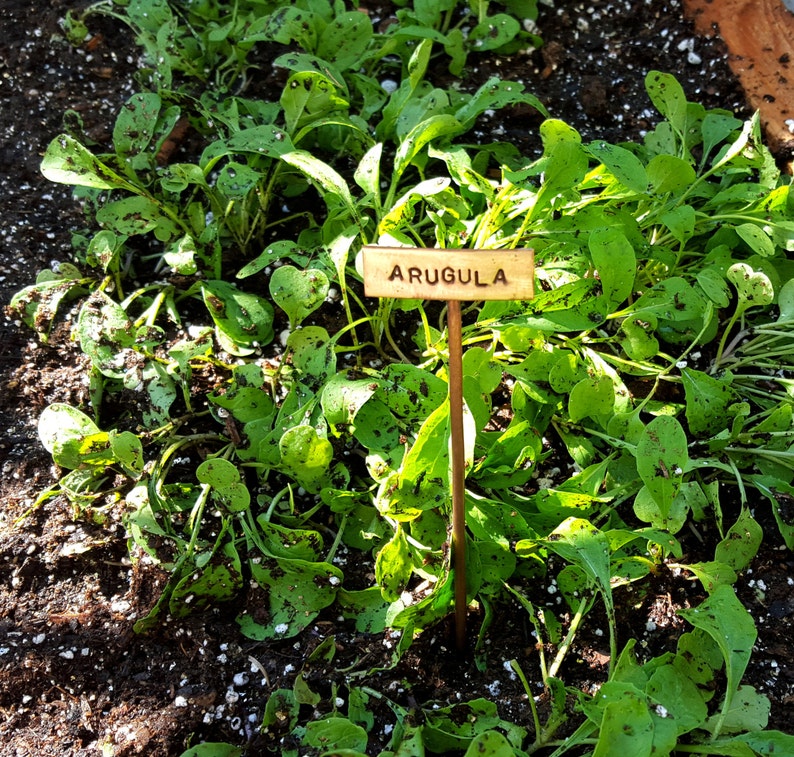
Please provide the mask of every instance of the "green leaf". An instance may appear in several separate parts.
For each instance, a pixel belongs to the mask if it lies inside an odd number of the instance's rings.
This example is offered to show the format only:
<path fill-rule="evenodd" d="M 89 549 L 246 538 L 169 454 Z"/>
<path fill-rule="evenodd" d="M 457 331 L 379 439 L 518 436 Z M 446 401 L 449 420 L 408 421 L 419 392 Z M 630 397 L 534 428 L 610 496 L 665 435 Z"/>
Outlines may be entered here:
<path fill-rule="evenodd" d="M 658 416 L 647 425 L 636 447 L 637 470 L 650 495 L 659 508 L 662 518 L 666 518 L 682 481 L 684 470 L 689 462 L 686 434 L 678 421 L 673 416 Z"/>
<path fill-rule="evenodd" d="M 380 588 L 376 585 L 365 589 L 354 591 L 339 590 L 338 602 L 346 619 L 354 618 L 357 632 L 362 633 L 375 634 L 382 633 L 386 627 L 386 616 L 389 605 L 383 599 Z"/>
<path fill-rule="evenodd" d="M 253 260 L 238 271 L 236 278 L 240 279 L 248 277 L 253 275 L 273 264 L 285 258 L 289 258 L 301 265 L 305 265 L 308 261 L 308 257 L 302 253 L 301 249 L 296 242 L 289 240 L 279 240 L 268 245 L 264 251 Z"/>
<path fill-rule="evenodd" d="M 354 179 L 357 185 L 367 194 L 373 197 L 379 203 L 381 189 L 380 184 L 380 162 L 384 146 L 383 143 L 376 143 L 364 154 L 355 170 Z"/>
<path fill-rule="evenodd" d="M 233 200 L 245 198 L 257 185 L 262 179 L 262 173 L 236 161 L 231 160 L 225 164 L 218 174 L 215 186 L 226 198 Z"/>
<path fill-rule="evenodd" d="M 646 168 L 649 180 L 652 186 L 653 192 L 658 195 L 681 192 L 690 187 L 696 179 L 696 172 L 689 162 L 673 155 L 655 155 L 649 162 Z"/>
<path fill-rule="evenodd" d="M 496 50 L 514 39 L 521 32 L 521 27 L 517 19 L 507 14 L 500 13 L 485 18 L 469 32 L 469 42 L 475 50 L 480 51 Z"/>
<path fill-rule="evenodd" d="M 81 445 L 85 440 L 93 438 L 98 439 L 102 433 L 93 421 L 78 409 L 63 403 L 53 403 L 44 409 L 39 418 L 38 427 L 38 434 L 44 448 L 52 455 L 56 464 L 68 468 L 77 468 L 81 461 L 80 455 L 75 453 L 74 448 L 68 443 L 75 442 Z"/>
<path fill-rule="evenodd" d="M 326 115 L 335 111 L 345 111 L 350 104 L 342 97 L 337 94 L 337 88 L 328 76 L 316 71 L 301 71 L 290 76 L 280 98 L 280 103 L 283 108 L 287 131 L 294 136 L 300 127 L 317 120 Z"/>
<path fill-rule="evenodd" d="M 497 77 L 491 77 L 454 113 L 455 117 L 466 131 L 473 126 L 477 117 L 487 110 L 499 110 L 508 106 L 521 103 L 529 104 L 542 115 L 548 117 L 548 112 L 539 99 L 529 93 L 524 93 L 522 84 L 503 80 Z"/>
<path fill-rule="evenodd" d="M 591 255 L 603 288 L 603 294 L 613 311 L 634 292 L 634 284 L 637 268 L 637 262 L 633 247 L 619 227 L 596 229 L 589 237 L 588 244 Z"/>
<path fill-rule="evenodd" d="M 674 666 L 669 664 L 658 667 L 651 675 L 646 687 L 646 694 L 651 700 L 662 705 L 668 713 L 664 716 L 674 719 L 676 731 L 679 735 L 694 730 L 702 725 L 708 714 L 708 708 L 696 684 L 688 678 Z"/>
<path fill-rule="evenodd" d="M 689 513 L 689 507 L 686 497 L 681 495 L 689 484 L 684 483 L 669 506 L 662 509 L 646 485 L 642 486 L 635 496 L 633 507 L 635 515 L 642 521 L 650 524 L 655 528 L 664 530 L 672 534 L 678 533 L 684 525 Z M 690 485 L 697 487 L 694 483 Z"/>
<path fill-rule="evenodd" d="M 336 170 L 307 151 L 301 150 L 294 150 L 282 154 L 281 157 L 284 162 L 300 170 L 309 181 L 319 186 L 323 197 L 328 205 L 330 197 L 338 197 L 354 220 L 358 218 L 358 212 L 346 181 Z"/>
<path fill-rule="evenodd" d="M 714 304 L 721 308 L 727 308 L 730 302 L 730 291 L 727 285 L 724 274 L 714 265 L 698 270 L 696 274 L 696 280 L 707 296 Z"/>
<path fill-rule="evenodd" d="M 731 134 L 742 126 L 742 122 L 729 113 L 725 113 L 710 111 L 704 117 L 701 126 L 703 141 L 704 160 L 715 147 L 728 138 Z"/>
<path fill-rule="evenodd" d="M 658 322 L 656 316 L 648 311 L 637 316 L 630 316 L 621 321 L 621 331 L 623 335 L 621 339 L 621 344 L 627 355 L 633 360 L 644 361 L 657 355 L 659 351 L 659 342 L 654 335 Z"/>
<path fill-rule="evenodd" d="M 262 124 L 233 133 L 226 141 L 219 140 L 210 144 L 203 152 L 200 161 L 200 166 L 206 170 L 217 162 L 220 158 L 237 153 L 252 153 L 272 158 L 279 158 L 287 153 L 293 152 L 295 148 L 291 140 L 284 130 L 271 124 Z"/>
<path fill-rule="evenodd" d="M 387 615 L 387 627 L 399 629 L 412 628 L 419 630 L 425 629 L 448 614 L 453 605 L 454 595 L 452 573 L 445 574 L 443 579 L 436 583 L 431 593 L 417 603 L 404 607 L 401 601 L 392 604 Z"/>
<path fill-rule="evenodd" d="M 380 380 L 376 395 L 399 418 L 420 421 L 424 420 L 446 399 L 448 386 L 446 382 L 428 371 L 410 364 L 394 363 L 386 366 L 381 372 Z"/>
<path fill-rule="evenodd" d="M 754 270 L 751 266 L 745 263 L 735 263 L 727 270 L 727 278 L 736 288 L 738 297 L 737 312 L 741 313 L 752 307 L 770 305 L 774 298 L 774 289 L 770 280 L 763 272 Z"/>
<path fill-rule="evenodd" d="M 670 277 L 662 280 L 644 292 L 631 308 L 631 312 L 643 318 L 650 313 L 659 319 L 673 322 L 688 321 L 704 317 L 705 302 L 702 296 L 684 279 L 680 277 Z"/>
<path fill-rule="evenodd" d="M 331 428 L 335 428 L 339 425 L 348 425 L 353 424 L 359 411 L 370 399 L 378 388 L 378 383 L 367 379 L 350 379 L 346 371 L 333 376 L 324 382 L 321 399 L 324 415 Z"/>
<path fill-rule="evenodd" d="M 26 325 L 37 332 L 43 343 L 47 343 L 56 315 L 61 304 L 76 296 L 85 293 L 84 285 L 88 283 L 88 279 L 83 279 L 78 271 L 71 266 L 61 266 L 57 273 L 48 270 L 41 272 L 37 278 L 37 283 L 24 288 L 14 294 L 9 304 L 9 312 L 20 318 Z"/>
<path fill-rule="evenodd" d="M 246 486 L 241 482 L 239 469 L 231 462 L 223 458 L 211 458 L 201 463 L 195 473 L 199 482 L 212 487 L 213 498 L 217 503 L 228 511 L 236 513 L 246 510 L 250 504 L 250 493 Z"/>
<path fill-rule="evenodd" d="M 181 754 L 180 757 L 241 757 L 243 750 L 228 743 L 212 742 L 205 742 L 190 748 Z"/>
<path fill-rule="evenodd" d="M 263 625 L 246 613 L 237 618 L 243 634 L 250 638 L 258 640 L 292 638 L 313 622 L 321 610 L 333 603 L 343 576 L 339 569 L 328 563 L 279 558 L 250 562 L 252 577 L 260 587 L 266 589 L 269 618 L 267 625 Z"/>
<path fill-rule="evenodd" d="M 736 233 L 748 246 L 753 253 L 766 257 L 772 257 L 775 253 L 775 246 L 772 240 L 769 236 L 762 228 L 755 224 L 751 223 L 744 223 L 735 227 Z"/>
<path fill-rule="evenodd" d="M 196 571 L 192 570 L 177 583 L 170 596 L 168 606 L 170 614 L 175 617 L 183 617 L 194 611 L 201 611 L 215 604 L 232 600 L 241 590 L 244 584 L 240 559 L 233 542 L 228 542 L 211 554 L 206 564 Z"/>
<path fill-rule="evenodd" d="M 606 376 L 594 376 L 580 380 L 570 391 L 568 406 L 568 411 L 571 421 L 576 423 L 587 417 L 599 420 L 603 420 L 605 425 L 609 416 L 613 413 L 615 400 L 615 393 L 612 380 Z"/>
<path fill-rule="evenodd" d="M 531 212 L 532 219 L 537 218 L 541 210 L 554 205 L 558 198 L 571 192 L 585 177 L 588 167 L 588 157 L 581 144 L 581 137 L 574 129 L 563 122 L 553 119 L 547 119 L 540 127 L 541 135 L 544 145 L 544 155 L 542 159 L 544 168 L 542 184 Z"/>
<path fill-rule="evenodd" d="M 423 510 L 440 506 L 448 499 L 450 454 L 449 453 L 449 403 L 445 402 L 432 412 L 422 425 L 414 443 L 405 455 L 398 479 L 396 488 L 385 501 L 379 498 L 378 505 L 384 514 L 399 520 L 411 520 Z"/>
<path fill-rule="evenodd" d="M 263 390 L 264 378 L 261 367 L 251 363 L 238 366 L 233 369 L 233 381 L 224 394 L 214 393 L 209 395 L 210 401 L 215 405 L 231 412 L 235 419 L 243 423 L 271 419 L 275 412 L 275 408 L 272 398 Z"/>
<path fill-rule="evenodd" d="M 569 517 L 558 526 L 544 542 L 548 548 L 570 563 L 583 570 L 591 583 L 595 585 L 603 593 L 606 604 L 611 608 L 610 561 L 609 543 L 606 535 L 588 521 L 581 518 Z"/>
<path fill-rule="evenodd" d="M 643 194 L 649 190 L 649 180 L 644 166 L 637 156 L 626 148 L 611 144 L 603 140 L 597 140 L 587 145 L 585 149 L 595 158 L 600 161 L 621 184 L 634 192 Z"/>
<path fill-rule="evenodd" d="M 133 94 L 122 107 L 114 125 L 113 136 L 113 143 L 117 153 L 121 156 L 133 156 L 139 154 L 149 146 L 154 135 L 161 106 L 161 100 L 158 94 L 151 92 Z"/>
<path fill-rule="evenodd" d="M 394 160 L 394 172 L 396 176 L 401 176 L 407 167 L 427 144 L 441 137 L 451 137 L 460 133 L 462 129 L 460 122 L 453 116 L 445 114 L 431 116 L 414 126 L 402 140 L 399 145 Z"/>
<path fill-rule="evenodd" d="M 655 107 L 671 124 L 678 133 L 683 135 L 687 125 L 687 100 L 682 87 L 673 75 L 656 71 L 651 71 L 646 75 L 645 82 L 646 89 Z"/>
<path fill-rule="evenodd" d="M 291 528 L 268 521 L 266 514 L 262 514 L 257 519 L 261 543 L 272 556 L 313 562 L 319 559 L 323 550 L 323 539 L 318 531 L 310 529 Z"/>
<path fill-rule="evenodd" d="M 307 746 L 325 750 L 325 753 L 340 754 L 340 750 L 351 750 L 362 753 L 366 748 L 368 740 L 367 732 L 360 726 L 350 722 L 347 718 L 337 717 L 328 717 L 321 720 L 310 721 L 307 725 L 303 743 Z"/>
<path fill-rule="evenodd" d="M 696 216 L 695 209 L 690 205 L 681 205 L 665 212 L 661 216 L 662 222 L 666 225 L 677 241 L 683 244 L 694 235 Z"/>
<path fill-rule="evenodd" d="M 110 202 L 99 209 L 96 214 L 96 218 L 99 223 L 112 229 L 118 234 L 125 236 L 133 236 L 154 231 L 157 238 L 162 241 L 168 241 L 174 238 L 178 232 L 178 228 L 172 219 L 164 215 L 159 204 L 146 197 L 128 197 L 123 199 Z"/>
<path fill-rule="evenodd" d="M 250 354 L 260 345 L 265 345 L 271 342 L 274 336 L 273 324 L 274 314 L 272 305 L 267 301 L 255 295 L 243 292 L 233 285 L 221 280 L 208 280 L 201 283 L 201 290 L 205 304 L 215 324 L 218 335 L 226 349 L 236 355 Z"/>
<path fill-rule="evenodd" d="M 749 661 L 757 635 L 756 628 L 752 618 L 740 602 L 731 586 L 722 584 L 717 586 L 713 593 L 697 607 L 679 610 L 679 614 L 696 628 L 703 630 L 716 642 L 724 659 L 727 684 L 721 711 L 714 721 L 711 730 L 715 737 L 720 733 Z"/>
<path fill-rule="evenodd" d="M 300 704 L 297 700 L 293 689 L 275 689 L 268 698 L 262 720 L 262 728 L 286 725 L 291 731 L 297 724 Z"/>
<path fill-rule="evenodd" d="M 281 460 L 281 467 L 293 476 L 298 483 L 311 492 L 317 492 L 327 483 L 329 469 L 333 456 L 333 447 L 327 439 L 320 437 L 314 427 L 307 425 L 298 425 L 287 429 L 282 436 L 278 443 Z"/>
<path fill-rule="evenodd" d="M 514 749 L 503 735 L 497 731 L 491 730 L 478 735 L 473 739 L 466 752 L 464 757 L 514 757 L 515 753 Z"/>
<path fill-rule="evenodd" d="M 467 748 L 473 739 L 501 725 L 495 703 L 482 699 L 477 699 L 467 702 L 439 708 L 427 711 L 424 732 L 425 747 L 433 753 L 444 754 Z"/>
<path fill-rule="evenodd" d="M 773 730 L 756 731 L 735 737 L 732 741 L 747 744 L 758 754 L 764 757 L 770 756 L 783 755 L 789 753 L 794 754 L 794 734 L 788 734 Z"/>
<path fill-rule="evenodd" d="M 366 13 L 357 10 L 336 15 L 321 33 L 316 51 L 317 57 L 333 62 L 340 70 L 357 68 L 357 64 L 367 49 L 373 34 L 372 22 Z"/>
<path fill-rule="evenodd" d="M 407 585 L 413 572 L 413 567 L 411 555 L 403 528 L 399 525 L 392 539 L 383 546 L 376 557 L 375 570 L 376 580 L 380 588 L 383 599 L 390 602 L 397 601 Z"/>
<path fill-rule="evenodd" d="M 622 754 L 630 754 L 634 757 L 651 757 L 654 739 L 654 724 L 645 699 L 639 692 L 627 692 L 621 698 L 610 702 L 604 707 L 598 738 L 593 757 L 615 757 Z"/>
<path fill-rule="evenodd" d="M 41 164 L 41 172 L 48 180 L 58 183 L 101 189 L 122 189 L 138 193 L 138 189 L 103 163 L 72 137 L 62 134 L 50 142 Z"/>
<path fill-rule="evenodd" d="M 730 707 L 722 713 L 713 715 L 705 725 L 706 730 L 711 730 L 719 725 L 721 733 L 737 733 L 756 730 L 763 730 L 767 725 L 771 708 L 771 703 L 767 697 L 759 693 L 751 686 L 740 686 L 731 702 Z"/>
<path fill-rule="evenodd" d="M 113 456 L 130 476 L 138 476 L 143 472 L 144 464 L 143 447 L 140 438 L 130 431 L 118 431 L 114 429 L 108 432 L 108 438 Z"/>
<path fill-rule="evenodd" d="M 728 565 L 734 570 L 740 572 L 748 566 L 757 553 L 763 537 L 763 530 L 759 523 L 754 519 L 749 509 L 743 508 L 738 518 L 715 548 L 714 559 Z"/>
<path fill-rule="evenodd" d="M 714 561 L 707 562 L 699 562 L 686 565 L 687 569 L 694 573 L 705 589 L 709 594 L 713 593 L 718 586 L 727 585 L 733 585 L 736 581 L 737 577 L 736 573 L 730 566 L 720 562 Z"/>
<path fill-rule="evenodd" d="M 717 379 L 703 372 L 685 367 L 681 372 L 686 398 L 686 414 L 687 422 L 690 432 L 697 436 L 702 436 L 714 434 L 724 429 L 729 407 L 736 399 L 736 395 L 729 381 Z"/>
<path fill-rule="evenodd" d="M 308 326 L 299 329 L 290 334 L 287 341 L 287 348 L 291 351 L 293 367 L 302 375 L 304 381 L 310 386 L 312 379 L 325 388 L 330 376 L 334 375 L 337 363 L 334 345 L 325 329 L 319 326 Z"/>
<path fill-rule="evenodd" d="M 466 502 L 466 518 L 467 524 L 474 536 L 480 540 L 480 545 L 490 543 L 503 550 L 510 550 L 512 544 L 523 539 L 537 539 L 538 535 L 527 523 L 526 519 L 516 508 L 496 500 L 477 495 L 467 491 Z"/>
<path fill-rule="evenodd" d="M 112 300 L 103 291 L 97 290 L 84 303 L 79 314 L 76 327 L 76 334 L 83 352 L 90 357 L 93 364 L 103 375 L 113 378 L 122 378 L 127 370 L 125 359 L 126 351 L 135 344 L 135 334 L 132 322 L 119 304 Z"/>

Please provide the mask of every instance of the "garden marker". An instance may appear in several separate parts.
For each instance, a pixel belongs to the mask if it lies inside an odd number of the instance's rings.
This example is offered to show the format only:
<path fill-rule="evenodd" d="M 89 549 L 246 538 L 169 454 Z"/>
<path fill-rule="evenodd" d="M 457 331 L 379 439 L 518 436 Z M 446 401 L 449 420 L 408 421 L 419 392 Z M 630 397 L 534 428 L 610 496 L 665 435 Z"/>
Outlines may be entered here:
<path fill-rule="evenodd" d="M 449 390 L 452 484 L 452 543 L 455 577 L 455 607 L 457 648 L 461 651 L 465 644 L 467 605 L 465 535 L 465 463 L 463 417 L 462 329 L 460 300 L 505 300 L 528 299 L 534 297 L 534 253 L 528 249 L 506 251 L 383 247 L 365 246 L 362 251 L 365 292 L 367 296 L 400 298 L 446 300 L 449 353 Z"/>

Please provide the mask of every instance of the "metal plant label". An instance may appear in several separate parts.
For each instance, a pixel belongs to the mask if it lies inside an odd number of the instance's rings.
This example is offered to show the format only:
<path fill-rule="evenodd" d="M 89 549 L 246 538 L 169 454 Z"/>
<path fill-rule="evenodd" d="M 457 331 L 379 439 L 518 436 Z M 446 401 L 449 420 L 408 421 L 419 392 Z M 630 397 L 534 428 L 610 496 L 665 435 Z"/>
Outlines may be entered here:
<path fill-rule="evenodd" d="M 467 597 L 466 581 L 465 464 L 463 416 L 462 332 L 460 300 L 512 300 L 531 299 L 534 294 L 534 252 L 528 249 L 506 251 L 384 247 L 365 246 L 362 251 L 365 292 L 367 296 L 412 299 L 447 300 L 447 317 L 449 356 L 449 387 L 452 511 L 452 545 L 454 572 L 456 641 L 459 650 L 464 650 L 466 637 Z"/>

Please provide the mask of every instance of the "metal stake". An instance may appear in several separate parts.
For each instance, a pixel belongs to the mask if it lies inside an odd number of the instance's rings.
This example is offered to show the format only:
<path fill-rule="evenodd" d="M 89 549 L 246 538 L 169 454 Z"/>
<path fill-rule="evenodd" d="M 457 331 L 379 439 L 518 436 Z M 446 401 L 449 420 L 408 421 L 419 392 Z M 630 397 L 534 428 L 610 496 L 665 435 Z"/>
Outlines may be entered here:
<path fill-rule="evenodd" d="M 449 350 L 449 394 L 451 441 L 452 493 L 452 551 L 454 563 L 455 615 L 457 648 L 460 652 L 465 648 L 467 609 L 465 499 L 465 452 L 463 420 L 462 330 L 460 301 L 450 299 L 447 303 L 448 344 Z"/>

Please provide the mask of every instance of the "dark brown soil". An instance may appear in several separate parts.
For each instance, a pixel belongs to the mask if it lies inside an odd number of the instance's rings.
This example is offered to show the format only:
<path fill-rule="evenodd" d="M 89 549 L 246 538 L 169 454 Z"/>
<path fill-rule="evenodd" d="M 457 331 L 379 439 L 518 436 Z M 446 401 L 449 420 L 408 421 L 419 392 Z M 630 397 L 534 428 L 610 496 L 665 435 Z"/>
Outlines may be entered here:
<path fill-rule="evenodd" d="M 17 756 L 140 755 L 168 757 L 202 741 L 228 741 L 246 747 L 249 755 L 280 753 L 287 744 L 280 732 L 258 733 L 265 703 L 273 689 L 290 686 L 312 649 L 333 633 L 338 650 L 333 668 L 307 670 L 308 682 L 327 698 L 340 668 L 408 708 L 431 701 L 452 702 L 483 696 L 496 700 L 506 719 L 531 724 L 524 691 L 503 664 L 517 658 L 535 687 L 538 676 L 534 642 L 518 609 L 504 607 L 486 639 L 486 670 L 478 670 L 471 657 L 452 653 L 444 629 L 422 637 L 396 669 L 368 675 L 373 668 L 387 666 L 395 641 L 388 635 L 366 636 L 327 612 L 296 641 L 258 644 L 241 637 L 228 609 L 165 625 L 149 637 L 134 635 L 132 626 L 154 603 L 164 578 L 156 569 L 128 561 L 122 528 L 74 520 L 70 505 L 60 497 L 46 499 L 19 521 L 57 476 L 35 433 L 39 411 L 54 401 L 86 405 L 85 369 L 63 326 L 45 346 L 16 322 L 0 322 L 0 532 L 0 753 Z M 139 54 L 127 29 L 110 22 L 92 23 L 92 48 L 72 49 L 63 38 L 58 24 L 67 9 L 84 3 L 56 0 L 32 5 L 24 0 L 0 2 L 0 185 L 4 202 L 0 225 L 0 300 L 3 304 L 53 261 L 70 260 L 70 235 L 85 223 L 67 188 L 46 183 L 37 170 L 45 146 L 60 130 L 66 110 L 77 111 L 95 142 L 105 144 L 119 105 L 129 96 Z M 718 38 L 700 39 L 685 20 L 678 0 L 556 0 L 556 9 L 543 5 L 538 27 L 547 44 L 536 55 L 479 61 L 467 77 L 473 83 L 492 73 L 523 81 L 553 112 L 589 137 L 620 141 L 637 139 L 654 119 L 642 82 L 649 68 L 676 73 L 691 99 L 747 115 L 745 103 Z M 790 733 L 794 686 L 792 555 L 779 544 L 772 526 L 761 552 L 739 584 L 742 598 L 756 619 L 760 635 L 748 680 L 773 700 L 770 726 Z M 663 572 L 642 596 L 623 594 L 621 636 L 642 639 L 650 656 L 668 648 L 682 622 L 674 611 L 702 599 L 680 578 Z M 579 639 L 566 678 L 585 690 L 603 680 L 607 641 L 593 623 Z M 529 152 L 536 148 L 536 125 L 518 113 L 498 124 Z M 371 744 L 386 740 L 387 707 L 377 704 Z M 688 559 L 697 561 L 698 540 L 691 536 Z"/>

